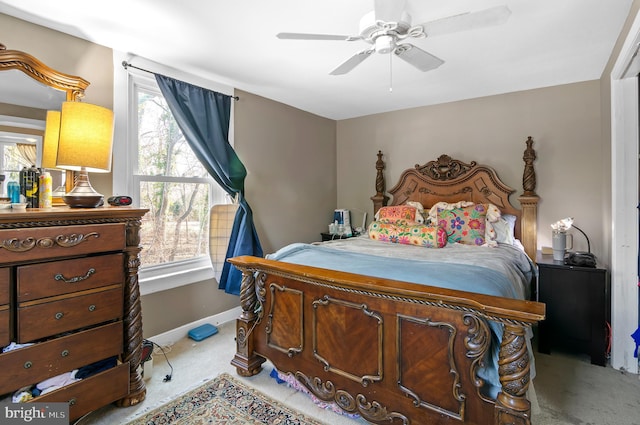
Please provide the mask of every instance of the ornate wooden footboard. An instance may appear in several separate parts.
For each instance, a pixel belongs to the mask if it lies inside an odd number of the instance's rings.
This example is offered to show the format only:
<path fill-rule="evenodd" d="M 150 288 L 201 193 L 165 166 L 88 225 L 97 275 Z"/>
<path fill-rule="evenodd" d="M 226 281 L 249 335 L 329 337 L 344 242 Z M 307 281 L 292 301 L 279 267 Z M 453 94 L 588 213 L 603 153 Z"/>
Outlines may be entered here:
<path fill-rule="evenodd" d="M 267 357 L 279 371 L 292 374 L 320 399 L 337 403 L 345 411 L 359 414 L 372 423 L 407 424 L 530 424 L 530 403 L 525 396 L 530 380 L 530 361 L 525 334 L 531 325 L 544 318 L 544 304 L 493 297 L 268 260 L 254 257 L 237 257 L 229 260 L 244 273 L 241 294 L 242 316 L 237 322 L 237 352 L 232 362 L 240 375 L 256 375 Z M 502 390 L 495 401 L 483 393 L 483 380 L 477 375 L 480 364 L 490 346 L 491 336 L 486 320 L 493 320 L 504 325 L 499 358 L 499 372 Z"/>

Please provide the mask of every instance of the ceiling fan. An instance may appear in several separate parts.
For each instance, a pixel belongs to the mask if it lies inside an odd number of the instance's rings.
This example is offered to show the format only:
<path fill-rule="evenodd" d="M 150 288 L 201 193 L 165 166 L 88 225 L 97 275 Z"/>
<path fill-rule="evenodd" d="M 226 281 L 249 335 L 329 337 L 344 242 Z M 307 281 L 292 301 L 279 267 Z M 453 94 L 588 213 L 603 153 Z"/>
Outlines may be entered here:
<path fill-rule="evenodd" d="M 374 46 L 358 52 L 330 72 L 330 75 L 341 75 L 349 72 L 375 52 L 382 54 L 393 54 L 422 71 L 428 71 L 439 67 L 445 61 L 404 40 L 412 38 L 416 39 L 501 24 L 507 20 L 511 12 L 506 6 L 498 6 L 475 12 L 464 13 L 443 18 L 418 25 L 411 25 L 411 17 L 405 10 L 406 0 L 374 0 L 374 10 L 362 17 L 360 21 L 360 33 L 356 35 L 343 35 L 292 33 L 282 32 L 277 34 L 278 39 L 303 40 L 327 40 L 350 41 L 362 40 Z"/>

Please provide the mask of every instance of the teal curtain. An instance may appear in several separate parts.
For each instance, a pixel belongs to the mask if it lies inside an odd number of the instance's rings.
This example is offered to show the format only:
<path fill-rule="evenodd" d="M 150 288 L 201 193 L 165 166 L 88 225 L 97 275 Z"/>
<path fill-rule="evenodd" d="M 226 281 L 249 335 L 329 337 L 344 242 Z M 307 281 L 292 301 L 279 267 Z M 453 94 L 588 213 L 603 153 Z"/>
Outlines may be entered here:
<path fill-rule="evenodd" d="M 226 258 L 244 255 L 263 256 L 263 251 L 255 228 L 251 209 L 244 196 L 244 182 L 246 175 L 246 169 L 229 143 L 228 139 L 231 104 L 232 97 L 157 74 L 156 80 L 185 138 L 197 157 L 211 175 L 229 195 L 238 199 L 239 205 L 233 226 Z M 242 277 L 240 271 L 225 262 L 218 287 L 229 293 L 239 295 Z"/>

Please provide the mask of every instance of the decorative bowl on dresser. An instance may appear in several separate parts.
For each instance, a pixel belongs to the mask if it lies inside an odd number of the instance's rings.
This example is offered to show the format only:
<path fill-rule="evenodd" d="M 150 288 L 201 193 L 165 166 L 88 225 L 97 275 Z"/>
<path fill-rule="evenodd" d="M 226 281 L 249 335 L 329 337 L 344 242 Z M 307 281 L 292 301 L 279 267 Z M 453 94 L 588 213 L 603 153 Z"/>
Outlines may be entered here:
<path fill-rule="evenodd" d="M 141 220 L 147 210 L 125 207 L 107 207 L 88 209 L 59 208 L 0 211 L 0 348 L 13 342 L 24 346 L 0 354 L 0 394 L 6 395 L 49 378 L 111 358 L 115 366 L 32 399 L 36 402 L 69 402 L 70 422 L 113 401 L 119 406 L 131 406 L 144 400 L 146 393 L 145 385 L 138 370 L 141 360 L 142 328 L 140 296 L 138 281 L 140 228 Z"/>

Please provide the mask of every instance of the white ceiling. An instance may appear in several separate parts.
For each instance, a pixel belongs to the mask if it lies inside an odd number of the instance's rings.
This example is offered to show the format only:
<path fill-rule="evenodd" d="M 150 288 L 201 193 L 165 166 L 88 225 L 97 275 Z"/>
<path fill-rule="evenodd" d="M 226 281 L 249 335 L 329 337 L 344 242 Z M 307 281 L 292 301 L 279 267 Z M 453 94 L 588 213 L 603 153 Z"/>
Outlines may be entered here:
<path fill-rule="evenodd" d="M 430 72 L 421 72 L 396 57 L 390 64 L 389 55 L 375 54 L 346 75 L 333 76 L 328 73 L 356 52 L 370 46 L 364 42 L 279 40 L 275 35 L 279 32 L 294 32 L 357 35 L 360 18 L 373 9 L 374 0 L 115 0 L 98 2 L 82 0 L 0 0 L 0 12 L 48 27 L 259 95 L 332 119 L 342 119 L 420 106 L 595 79 L 600 77 L 628 13 L 632 0 L 408 0 L 406 4 L 414 25 L 461 13 L 505 5 L 512 11 L 506 24 L 411 41 L 417 46 L 444 60 L 445 64 Z"/>

